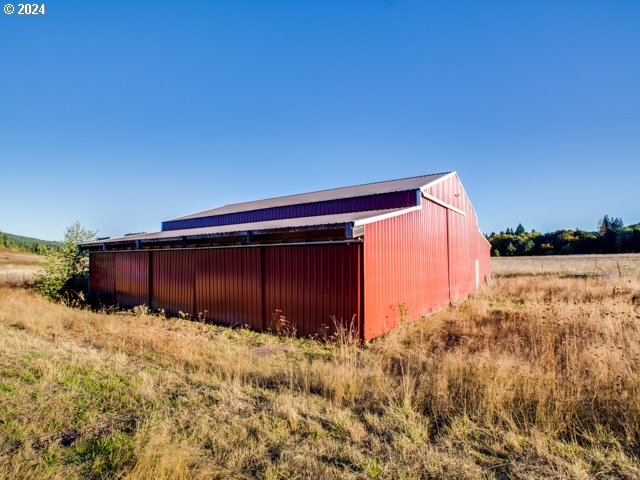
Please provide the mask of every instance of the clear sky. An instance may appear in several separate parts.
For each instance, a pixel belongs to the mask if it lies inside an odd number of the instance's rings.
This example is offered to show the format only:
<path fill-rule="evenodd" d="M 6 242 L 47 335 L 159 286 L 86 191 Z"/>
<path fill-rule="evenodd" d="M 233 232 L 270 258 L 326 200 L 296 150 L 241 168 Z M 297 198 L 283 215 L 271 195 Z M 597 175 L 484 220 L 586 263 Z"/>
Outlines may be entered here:
<path fill-rule="evenodd" d="M 45 16 L 0 15 L 0 230 L 48 239 L 61 238 L 65 226 L 76 220 L 106 236 L 159 229 L 162 220 L 233 202 L 457 169 L 477 211 L 484 232 L 518 225 L 545 231 L 560 228 L 592 229 L 605 213 L 622 217 L 627 224 L 640 222 L 640 1 L 368 1 L 79 1 L 47 1 Z"/>

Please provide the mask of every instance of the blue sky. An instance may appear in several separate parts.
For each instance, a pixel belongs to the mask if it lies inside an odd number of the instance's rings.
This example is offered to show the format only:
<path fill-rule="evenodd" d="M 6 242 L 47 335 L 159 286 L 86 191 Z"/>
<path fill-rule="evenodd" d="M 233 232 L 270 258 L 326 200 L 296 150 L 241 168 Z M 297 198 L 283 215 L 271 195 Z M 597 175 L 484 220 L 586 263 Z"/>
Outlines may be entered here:
<path fill-rule="evenodd" d="M 228 203 L 440 171 L 457 170 L 477 211 L 483 232 L 523 224 L 538 230 L 577 227 L 591 230 L 605 213 L 622 217 L 626 223 L 640 223 L 640 1 L 427 2 L 375 1 L 194 1 L 187 2 L 137 1 L 47 2 L 45 16 L 33 17 L 0 15 L 0 176 L 0 230 L 49 239 L 60 238 L 65 226 L 76 220 L 104 235 L 158 230 L 162 220 Z"/>

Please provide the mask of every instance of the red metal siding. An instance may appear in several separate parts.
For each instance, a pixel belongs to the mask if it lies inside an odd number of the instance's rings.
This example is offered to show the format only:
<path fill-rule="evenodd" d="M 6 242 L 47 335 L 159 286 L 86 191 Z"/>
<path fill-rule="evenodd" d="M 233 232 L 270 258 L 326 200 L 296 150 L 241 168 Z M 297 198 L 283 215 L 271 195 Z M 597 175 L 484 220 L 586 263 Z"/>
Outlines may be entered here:
<path fill-rule="evenodd" d="M 449 210 L 449 227 L 451 251 L 452 299 L 453 303 L 464 299 L 476 288 L 476 268 L 478 268 L 478 275 L 479 285 L 483 284 L 485 275 L 490 273 L 488 244 L 477 227 L 477 217 L 469 199 L 465 192 L 457 174 L 446 178 L 438 183 L 427 189 L 428 193 L 465 212 L 466 216 L 460 215 L 453 211 Z"/>
<path fill-rule="evenodd" d="M 364 264 L 364 284 L 365 294 L 364 317 L 364 338 L 368 340 L 384 333 L 395 327 L 401 319 L 401 308 L 406 308 L 406 319 L 413 320 L 449 303 L 449 287 L 447 249 L 446 209 L 432 202 L 423 202 L 422 210 L 365 225 Z"/>
<path fill-rule="evenodd" d="M 265 328 L 270 328 L 276 310 L 280 311 L 295 327 L 299 336 L 328 335 L 334 332 L 333 317 L 344 325 L 349 326 L 353 318 L 358 329 L 360 316 L 360 245 L 356 244 L 335 245 L 284 246 L 263 249 L 264 261 Z"/>
<path fill-rule="evenodd" d="M 468 227 L 468 218 L 448 209 L 448 229 L 450 253 L 450 271 L 451 285 L 450 302 L 455 303 L 464 300 L 475 286 L 475 263 L 476 241 L 476 231 L 475 226 L 471 233 L 471 239 Z M 473 252 L 470 250 L 473 246 Z"/>
<path fill-rule="evenodd" d="M 153 309 L 164 309 L 168 315 L 176 315 L 181 311 L 197 319 L 199 315 L 206 320 L 227 325 L 244 326 L 258 330 L 265 330 L 272 327 L 274 313 L 279 310 L 300 336 L 329 335 L 334 331 L 332 316 L 347 326 L 355 316 L 355 327 L 359 328 L 360 310 L 360 260 L 361 244 L 340 244 L 189 250 L 92 253 L 92 290 L 116 296 L 117 302 L 123 306 L 134 306 L 150 302 Z M 150 282 L 151 292 L 147 291 Z"/>
<path fill-rule="evenodd" d="M 148 272 L 150 252 L 133 252 L 119 252 L 115 253 L 115 298 L 117 304 L 128 307 L 132 307 L 142 305 L 148 305 L 149 300 L 148 293 L 149 281 Z"/>
<path fill-rule="evenodd" d="M 365 225 L 364 262 L 364 337 L 369 340 L 394 328 L 401 319 L 401 308 L 406 308 L 406 320 L 413 320 L 449 303 L 463 300 L 478 286 L 484 283 L 484 276 L 489 273 L 489 250 L 487 242 L 477 228 L 477 217 L 457 176 L 453 175 L 427 189 L 427 193 L 467 213 L 464 215 L 423 198 L 421 210 Z"/>
<path fill-rule="evenodd" d="M 157 251 L 151 252 L 152 257 L 151 268 L 151 307 L 157 310 L 164 309 L 167 314 L 176 315 L 181 311 L 192 316 L 195 314 L 195 269 L 196 251 L 188 250 L 178 250 L 174 251 Z"/>
<path fill-rule="evenodd" d="M 482 284 L 486 284 L 486 275 L 489 275 L 491 271 L 490 264 L 490 253 L 491 247 L 488 241 L 481 232 L 478 232 L 478 252 L 480 263 L 480 279 Z"/>
<path fill-rule="evenodd" d="M 89 289 L 92 294 L 96 296 L 99 301 L 112 304 L 115 300 L 115 273 L 116 269 L 115 262 L 115 257 L 112 253 L 102 252 L 90 252 L 90 270 Z"/>
<path fill-rule="evenodd" d="M 263 321 L 261 283 L 261 261 L 259 248 L 234 248 L 230 249 L 216 249 L 200 250 L 196 252 L 195 296 L 196 314 L 206 320 L 227 325 L 240 326 L 247 326 L 254 329 L 263 329 Z"/>

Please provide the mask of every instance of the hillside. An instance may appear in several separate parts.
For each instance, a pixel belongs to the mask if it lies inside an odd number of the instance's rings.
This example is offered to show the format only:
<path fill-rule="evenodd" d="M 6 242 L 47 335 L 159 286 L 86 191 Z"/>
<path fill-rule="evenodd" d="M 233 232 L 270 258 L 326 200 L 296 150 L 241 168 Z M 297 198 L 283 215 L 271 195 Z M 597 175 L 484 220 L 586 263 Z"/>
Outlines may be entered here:
<path fill-rule="evenodd" d="M 59 242 L 55 241 L 46 240 L 18 235 L 0 231 L 0 248 L 4 248 L 40 253 L 46 249 L 54 249 L 58 247 Z"/>

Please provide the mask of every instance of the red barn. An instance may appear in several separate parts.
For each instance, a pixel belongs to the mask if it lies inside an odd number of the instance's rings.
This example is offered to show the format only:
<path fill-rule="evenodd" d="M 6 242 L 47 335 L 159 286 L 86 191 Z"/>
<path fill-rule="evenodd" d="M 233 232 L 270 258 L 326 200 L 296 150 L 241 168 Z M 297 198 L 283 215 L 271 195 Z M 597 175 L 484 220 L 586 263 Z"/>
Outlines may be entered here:
<path fill-rule="evenodd" d="M 413 320 L 442 307 L 462 300 L 484 283 L 489 270 L 490 245 L 478 229 L 476 215 L 456 173 L 450 172 L 367 184 L 229 205 L 163 222 L 160 232 L 97 240 L 82 245 L 90 254 L 90 293 L 103 302 L 131 307 L 144 304 L 172 315 L 180 312 L 218 324 L 244 326 L 258 330 L 274 329 L 282 319 L 300 336 L 330 335 L 338 322 L 357 329 L 360 339 L 368 340 L 388 332 L 403 318 Z"/>

